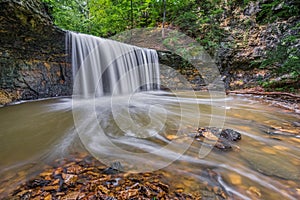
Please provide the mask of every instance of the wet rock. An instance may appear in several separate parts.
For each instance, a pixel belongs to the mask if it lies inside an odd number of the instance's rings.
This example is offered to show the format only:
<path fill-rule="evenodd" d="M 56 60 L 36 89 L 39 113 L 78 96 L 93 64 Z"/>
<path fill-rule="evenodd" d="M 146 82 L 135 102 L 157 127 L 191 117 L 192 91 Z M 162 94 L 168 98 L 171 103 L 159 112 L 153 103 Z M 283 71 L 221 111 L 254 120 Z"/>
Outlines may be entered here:
<path fill-rule="evenodd" d="M 215 193 L 212 191 L 208 191 L 204 190 L 203 192 L 202 190 L 203 195 L 203 199 L 213 199 L 211 200 L 215 199 Z"/>
<path fill-rule="evenodd" d="M 112 163 L 111 167 L 109 167 L 103 170 L 103 173 L 106 174 L 116 174 L 121 172 L 122 170 L 123 172 L 123 168 L 120 162 L 115 162 L 113 163 Z"/>
<path fill-rule="evenodd" d="M 55 174 L 51 177 L 55 180 L 52 182 L 52 185 L 58 185 L 59 186 L 59 190 L 57 191 L 62 191 L 63 189 L 64 180 L 62 176 L 62 174 Z"/>
<path fill-rule="evenodd" d="M 272 136 L 280 136 L 289 137 L 293 137 L 298 134 L 299 134 L 299 130 L 298 129 L 294 129 L 290 127 L 291 128 L 286 129 L 281 127 L 271 126 L 267 126 L 263 127 L 264 131 L 263 129 L 264 133 L 265 133 Z"/>
<path fill-rule="evenodd" d="M 19 192 L 15 195 L 21 198 L 22 199 L 29 199 L 31 196 L 31 191 L 27 190 L 24 190 Z"/>
<path fill-rule="evenodd" d="M 110 193 L 109 192 L 108 188 L 104 187 L 106 186 L 100 185 L 96 188 L 99 189 L 102 193 L 106 194 Z"/>
<path fill-rule="evenodd" d="M 29 181 L 28 185 L 30 189 L 31 188 L 40 187 L 48 185 L 51 181 L 47 180 L 39 179 L 34 179 L 36 180 Z"/>
<path fill-rule="evenodd" d="M 52 171 L 46 171 L 39 174 L 41 175 L 39 176 L 44 177 L 48 177 L 52 175 Z"/>
<path fill-rule="evenodd" d="M 139 192 L 138 189 L 128 189 L 130 190 L 121 191 L 118 197 L 118 198 L 123 199 L 129 199 L 137 197 Z"/>
<path fill-rule="evenodd" d="M 253 186 L 249 187 L 249 189 L 247 191 L 247 193 L 251 195 L 252 196 L 253 196 L 257 198 L 257 197 L 260 198 L 261 197 L 261 193 L 259 189 Z"/>
<path fill-rule="evenodd" d="M 81 172 L 83 170 L 81 166 L 73 164 L 74 165 L 72 165 L 67 168 L 67 172 L 65 173 L 72 174 L 77 174 Z"/>
<path fill-rule="evenodd" d="M 62 200 L 76 200 L 78 197 L 80 193 L 81 192 L 72 192 L 62 197 Z"/>
<path fill-rule="evenodd" d="M 220 150 L 223 150 L 224 151 L 232 149 L 232 147 L 230 143 L 229 143 L 225 140 L 218 140 L 214 146 L 216 148 Z"/>
<path fill-rule="evenodd" d="M 58 191 L 59 187 L 60 186 L 57 185 L 53 186 L 47 186 L 43 187 L 43 190 L 46 191 Z"/>
<path fill-rule="evenodd" d="M 205 142 L 204 138 L 205 139 L 207 139 L 211 141 L 215 141 L 214 146 L 215 148 L 220 150 L 225 151 L 233 149 L 234 146 L 236 150 L 236 148 L 239 148 L 232 144 L 235 142 L 241 140 L 241 134 L 238 132 L 231 129 L 221 129 L 214 127 L 202 127 L 197 129 L 197 134 L 193 137 L 197 139 L 195 140 L 200 140 L 201 142 Z"/>
<path fill-rule="evenodd" d="M 242 184 L 242 177 L 240 175 L 233 173 L 229 173 L 228 176 L 231 183 L 235 185 L 239 185 Z"/>
<path fill-rule="evenodd" d="M 48 15 L 42 2 L 33 0 L 20 0 L 16 1 L 1 1 L 0 12 L 1 20 L 0 43 L 0 104 L 10 103 L 11 101 L 51 97 L 62 95 L 68 95 L 72 94 L 72 73 L 70 65 L 66 59 L 65 46 L 65 32 L 54 26 L 51 19 Z"/>
<path fill-rule="evenodd" d="M 72 186 L 75 185 L 76 181 L 77 181 L 78 177 L 77 175 L 67 174 L 62 174 L 62 178 L 64 179 L 64 183 L 68 185 L 68 186 Z"/>
<path fill-rule="evenodd" d="M 292 122 L 293 126 L 298 127 L 300 127 L 300 122 L 293 122 L 293 124 Z"/>
<path fill-rule="evenodd" d="M 241 140 L 241 134 L 238 132 L 231 129 L 223 129 L 220 134 L 221 137 L 227 140 L 232 141 L 236 141 Z"/>
<path fill-rule="evenodd" d="M 196 193 L 187 193 L 182 187 L 181 189 L 173 187 L 163 181 L 165 177 L 161 171 L 135 174 L 118 172 L 117 174 L 107 174 L 103 173 L 103 169 L 107 169 L 104 165 L 94 160 L 87 161 L 83 158 L 74 162 L 69 162 L 66 160 L 63 162 L 57 161 L 57 162 L 52 169 L 47 168 L 44 172 L 40 173 L 38 177 L 26 182 L 24 185 L 20 185 L 11 195 L 8 199 L 54 199 L 75 200 L 80 199 L 84 200 L 93 199 L 117 200 L 134 199 L 144 199 L 148 200 L 153 199 L 201 199 L 202 194 Z M 217 181 L 218 177 L 217 173 L 208 169 L 206 172 L 206 176 L 213 180 L 214 185 L 212 186 L 206 185 L 211 188 L 210 193 L 221 199 L 226 195 L 220 186 Z M 78 163 L 80 163 L 80 170 L 66 170 L 69 169 L 75 169 L 78 167 Z M 115 167 L 119 165 L 118 163 L 110 168 Z M 208 192 L 207 188 L 202 191 L 204 192 Z M 70 174 L 66 172 L 73 172 Z M 50 178 L 50 180 L 44 180 Z"/>
<path fill-rule="evenodd" d="M 261 151 L 255 150 L 251 150 L 253 151 L 247 150 L 249 151 L 242 151 L 241 154 L 242 158 L 246 160 L 254 170 L 266 175 L 271 176 L 277 177 L 288 180 L 295 180 L 299 181 L 300 179 L 300 173 L 299 166 L 295 165 L 289 160 L 278 153 L 274 154 L 268 154 L 268 156 L 265 156 Z"/>
<path fill-rule="evenodd" d="M 218 133 L 219 133 L 221 129 L 213 128 L 198 128 L 197 133 L 198 131 L 198 135 L 195 136 L 198 137 L 203 137 L 207 139 L 215 141 L 218 140 Z"/>
<path fill-rule="evenodd" d="M 163 183 L 159 182 L 158 183 L 158 187 L 159 187 L 165 192 L 169 192 L 169 186 Z"/>

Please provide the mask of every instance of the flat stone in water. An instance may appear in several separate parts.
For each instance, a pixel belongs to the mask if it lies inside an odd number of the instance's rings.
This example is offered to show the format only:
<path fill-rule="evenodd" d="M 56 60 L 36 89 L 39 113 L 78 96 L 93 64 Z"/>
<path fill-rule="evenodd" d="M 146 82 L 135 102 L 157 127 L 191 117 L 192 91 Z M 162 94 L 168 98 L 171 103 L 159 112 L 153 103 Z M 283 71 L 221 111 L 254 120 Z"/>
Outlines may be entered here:
<path fill-rule="evenodd" d="M 294 165 L 289 161 L 277 154 L 270 154 L 266 155 L 259 151 L 243 151 L 242 153 L 241 151 L 241 156 L 248 162 L 253 169 L 266 175 L 270 176 L 274 176 L 288 180 L 300 180 L 300 174 L 299 165 L 298 167 Z"/>

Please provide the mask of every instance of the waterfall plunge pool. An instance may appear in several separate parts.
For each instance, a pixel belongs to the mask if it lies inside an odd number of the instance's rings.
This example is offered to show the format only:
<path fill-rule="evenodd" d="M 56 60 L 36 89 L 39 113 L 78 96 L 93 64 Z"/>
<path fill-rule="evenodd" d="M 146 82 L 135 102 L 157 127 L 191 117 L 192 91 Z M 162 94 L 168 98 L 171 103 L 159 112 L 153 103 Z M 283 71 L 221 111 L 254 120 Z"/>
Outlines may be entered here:
<path fill-rule="evenodd" d="M 278 108 L 272 107 L 252 99 L 241 96 L 213 97 L 208 93 L 204 92 L 178 91 L 173 93 L 157 91 L 138 93 L 130 96 L 104 97 L 97 99 L 75 102 L 68 98 L 60 98 L 29 102 L 0 108 L 1 139 L 0 144 L 0 196 L 3 197 L 15 189 L 21 183 L 34 177 L 58 159 L 74 157 L 81 154 L 91 154 L 105 163 L 120 161 L 126 171 L 163 171 L 166 178 L 165 182 L 175 189 L 181 188 L 185 192 L 199 192 L 204 199 L 221 199 L 213 191 L 203 190 L 203 185 L 222 188 L 228 199 L 300 199 L 300 146 L 299 127 L 294 127 L 293 122 L 299 122 L 300 116 Z M 212 126 L 221 126 L 224 122 L 224 128 L 234 129 L 242 134 L 242 138 L 231 151 L 222 151 L 214 148 L 205 156 L 199 157 L 199 149 L 204 145 L 190 137 L 199 127 Z M 216 174 L 212 180 L 210 173 Z M 107 140 L 111 143 L 100 143 Z M 168 148 L 170 143 L 175 144 Z"/>

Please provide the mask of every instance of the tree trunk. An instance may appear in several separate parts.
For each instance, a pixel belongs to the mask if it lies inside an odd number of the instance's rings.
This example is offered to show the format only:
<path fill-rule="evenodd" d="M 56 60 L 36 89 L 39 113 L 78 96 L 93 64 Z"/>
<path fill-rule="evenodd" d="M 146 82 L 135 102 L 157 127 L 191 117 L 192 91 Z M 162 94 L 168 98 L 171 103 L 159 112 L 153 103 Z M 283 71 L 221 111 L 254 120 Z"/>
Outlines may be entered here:
<path fill-rule="evenodd" d="M 166 37 L 165 36 L 165 29 L 164 31 L 165 26 L 165 22 L 166 18 L 165 20 L 166 16 L 166 0 L 163 0 L 163 16 L 162 31 L 162 38 Z"/>

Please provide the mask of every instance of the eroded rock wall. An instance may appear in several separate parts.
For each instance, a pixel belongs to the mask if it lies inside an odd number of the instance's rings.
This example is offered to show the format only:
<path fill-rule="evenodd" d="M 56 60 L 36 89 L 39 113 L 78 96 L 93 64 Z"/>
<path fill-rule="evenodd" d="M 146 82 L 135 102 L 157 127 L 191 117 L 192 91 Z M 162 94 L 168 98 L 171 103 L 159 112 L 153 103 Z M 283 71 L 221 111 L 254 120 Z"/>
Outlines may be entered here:
<path fill-rule="evenodd" d="M 47 97 L 70 95 L 72 91 L 72 75 L 70 63 L 66 60 L 65 47 L 65 32 L 54 26 L 50 18 L 46 13 L 44 6 L 40 1 L 30 0 L 1 0 L 0 3 L 0 90 L 0 104 L 8 103 L 12 101 L 42 98 Z"/>
<path fill-rule="evenodd" d="M 245 6 L 236 6 L 227 4 L 224 8 L 224 13 L 220 21 L 220 27 L 224 30 L 225 34 L 220 43 L 220 47 L 217 56 L 222 75 L 226 75 L 226 87 L 230 90 L 253 87 L 260 85 L 260 82 L 275 79 L 277 79 L 279 75 L 273 74 L 275 68 L 278 68 L 284 64 L 284 60 L 262 68 L 259 63 L 269 57 L 276 52 L 276 48 L 282 44 L 288 45 L 290 49 L 294 48 L 299 50 L 300 43 L 299 34 L 300 29 L 299 25 L 300 21 L 300 16 L 292 16 L 286 19 L 279 19 L 262 23 L 258 19 L 259 14 L 263 8 L 263 4 L 268 1 L 256 0 L 258 1 L 251 1 Z M 281 11 L 284 4 L 288 5 L 290 1 L 282 1 L 282 3 L 271 8 L 270 12 Z M 284 42 L 288 38 L 294 38 L 292 42 Z M 283 76 L 289 76 L 288 74 Z"/>

